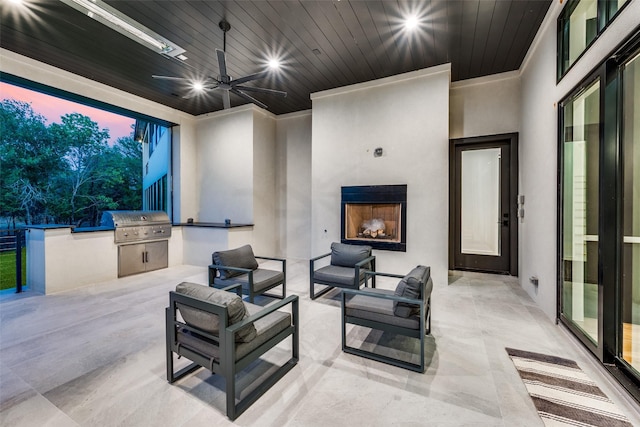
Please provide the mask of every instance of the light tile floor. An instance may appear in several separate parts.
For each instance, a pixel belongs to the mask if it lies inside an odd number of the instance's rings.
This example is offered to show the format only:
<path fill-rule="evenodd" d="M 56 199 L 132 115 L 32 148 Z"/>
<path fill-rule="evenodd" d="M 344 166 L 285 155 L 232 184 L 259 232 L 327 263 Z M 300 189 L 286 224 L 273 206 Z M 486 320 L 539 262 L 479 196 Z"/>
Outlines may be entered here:
<path fill-rule="evenodd" d="M 288 261 L 288 293 L 300 295 L 300 360 L 297 366 L 234 422 L 243 426 L 380 426 L 399 425 L 434 426 L 541 426 L 541 422 L 504 347 L 511 347 L 574 359 L 625 412 L 635 425 L 640 425 L 638 408 L 571 337 L 542 313 L 512 277 L 471 274 L 450 276 L 449 284 L 434 284 L 432 334 L 427 340 L 427 372 L 419 374 L 341 352 L 339 291 L 333 291 L 312 302 L 308 296 L 308 263 Z M 29 293 L 3 297 L 0 303 L 0 426 L 218 426 L 231 424 L 224 414 L 224 380 L 203 370 L 170 386 L 165 379 L 164 330 L 164 309 L 168 301 L 168 291 L 183 280 L 206 284 L 206 268 L 181 266 L 83 287 L 78 290 L 46 296 Z M 366 341 L 377 335 L 355 327 L 348 332 L 350 339 Z M 393 288 L 395 283 L 381 281 L 378 287 Z M 257 303 L 267 304 L 270 299 L 264 298 Z"/>

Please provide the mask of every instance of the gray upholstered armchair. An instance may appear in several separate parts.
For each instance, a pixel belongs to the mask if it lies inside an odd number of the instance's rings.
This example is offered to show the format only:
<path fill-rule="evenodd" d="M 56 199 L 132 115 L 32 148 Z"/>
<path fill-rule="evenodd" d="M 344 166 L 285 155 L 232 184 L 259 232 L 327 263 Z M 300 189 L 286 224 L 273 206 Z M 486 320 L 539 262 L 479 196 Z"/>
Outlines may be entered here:
<path fill-rule="evenodd" d="M 239 294 L 192 283 L 180 283 L 174 292 L 170 292 L 170 303 L 166 310 L 166 358 L 167 380 L 172 383 L 202 367 L 225 378 L 227 416 L 233 420 L 243 412 L 298 363 L 299 355 L 299 336 L 298 297 L 294 295 L 264 307 L 243 302 Z M 288 337 L 292 338 L 291 357 L 265 378 L 261 376 L 259 385 L 236 403 L 236 375 Z M 174 372 L 174 353 L 193 362 L 178 371 Z M 241 283 L 231 287 L 239 291 Z"/>
<path fill-rule="evenodd" d="M 286 298 L 286 259 L 259 256 L 255 256 L 250 245 L 245 245 L 236 249 L 217 251 L 212 254 L 212 263 L 209 267 L 209 286 L 223 288 L 237 284 L 242 284 L 242 291 L 249 296 L 249 302 L 253 304 L 255 296 L 263 294 L 271 297 L 280 298 Z M 277 261 L 281 263 L 281 271 L 259 268 L 258 259 Z M 282 296 L 267 294 L 265 292 L 282 284 Z"/>
<path fill-rule="evenodd" d="M 372 255 L 372 247 L 365 245 L 352 245 L 335 242 L 331 244 L 331 252 L 321 255 L 310 260 L 310 298 L 314 299 L 335 287 L 354 289 L 359 289 L 362 284 L 368 285 L 364 273 L 367 270 L 375 271 L 375 256 Z M 316 269 L 316 262 L 330 256 L 330 264 Z M 325 288 L 316 293 L 315 290 L 315 284 L 327 285 Z M 375 288 L 375 276 L 372 276 L 372 287 Z"/>
<path fill-rule="evenodd" d="M 419 372 L 425 372 L 425 359 L 424 337 L 431 332 L 431 295 L 433 284 L 430 274 L 430 267 L 419 265 L 405 276 L 376 272 L 366 272 L 366 276 L 373 275 L 401 278 L 395 290 L 377 289 L 365 289 L 359 290 L 345 289 L 342 293 L 342 350 L 346 352 L 411 370 Z M 415 338 L 419 340 L 420 348 L 420 363 L 416 364 L 394 358 L 362 349 L 349 346 L 346 341 L 346 324 L 352 324 Z"/>

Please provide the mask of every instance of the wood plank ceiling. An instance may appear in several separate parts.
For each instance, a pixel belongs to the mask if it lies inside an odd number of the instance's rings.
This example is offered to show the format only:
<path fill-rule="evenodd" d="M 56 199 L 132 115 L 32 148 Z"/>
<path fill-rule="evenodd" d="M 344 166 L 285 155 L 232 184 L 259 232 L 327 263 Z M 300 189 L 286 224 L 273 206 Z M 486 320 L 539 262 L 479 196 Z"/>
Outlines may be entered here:
<path fill-rule="evenodd" d="M 434 0 L 428 1 L 366 0 L 306 1 L 296 0 L 274 1 L 141 1 L 109 0 L 108 4 L 186 50 L 184 62 L 157 54 L 61 2 L 50 0 L 24 0 L 23 12 L 3 4 L 0 31 L 0 47 L 159 103 L 196 115 L 223 109 L 219 90 L 186 99 L 189 88 L 181 82 L 152 79 L 153 74 L 186 77 L 218 76 L 215 48 L 223 49 L 223 32 L 217 25 L 224 17 L 232 27 L 227 34 L 227 70 L 235 78 L 263 70 L 269 56 L 277 55 L 283 60 L 283 68 L 278 74 L 247 84 L 288 91 L 286 99 L 264 94 L 254 94 L 276 115 L 311 109 L 310 94 L 316 92 L 447 63 L 452 63 L 452 82 L 518 69 L 550 5 L 551 0 Z M 410 12 L 420 17 L 420 26 L 416 32 L 406 33 L 401 20 Z M 231 94 L 231 106 L 245 104 L 246 100 Z"/>

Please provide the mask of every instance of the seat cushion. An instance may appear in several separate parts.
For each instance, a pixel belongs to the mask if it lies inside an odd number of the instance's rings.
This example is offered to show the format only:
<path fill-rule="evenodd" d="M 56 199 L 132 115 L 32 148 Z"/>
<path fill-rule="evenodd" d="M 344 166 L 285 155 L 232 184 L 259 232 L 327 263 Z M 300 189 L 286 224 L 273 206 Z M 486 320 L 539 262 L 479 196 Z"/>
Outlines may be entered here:
<path fill-rule="evenodd" d="M 371 246 L 363 245 L 352 245 L 334 242 L 331 245 L 331 265 L 338 266 L 349 267 L 354 268 L 357 263 L 371 256 L 372 248 Z"/>
<path fill-rule="evenodd" d="M 248 343 L 240 342 L 236 342 L 236 361 L 241 359 L 291 325 L 291 314 L 286 312 L 276 311 L 254 322 L 256 333 L 256 337 Z M 219 348 L 218 344 L 198 335 L 183 329 L 178 331 L 177 341 L 180 345 L 184 345 L 196 351 L 213 359 L 219 363 L 220 359 Z M 252 304 L 246 303 L 247 311 L 252 315 L 265 308 Z"/>
<path fill-rule="evenodd" d="M 416 267 L 402 279 L 401 279 L 396 288 L 394 294 L 405 298 L 420 299 L 422 298 L 422 290 L 430 275 L 430 267 L 420 265 Z M 419 306 L 407 303 L 395 301 L 394 304 L 394 312 L 396 316 L 407 317 L 419 313 Z"/>
<path fill-rule="evenodd" d="M 212 254 L 212 260 L 214 264 L 219 265 L 241 268 L 249 269 L 253 270 L 258 268 L 258 263 L 250 245 L 244 245 L 244 246 L 234 249 L 222 251 L 217 251 Z M 245 274 L 241 272 L 223 269 L 219 269 L 221 278 L 224 279 L 230 278 L 238 275 Z"/>
<path fill-rule="evenodd" d="M 334 284 L 338 286 L 355 288 L 360 286 L 354 285 L 355 271 L 354 267 L 348 267 L 329 265 L 320 268 L 314 271 L 313 274 L 314 281 L 329 283 Z M 364 270 L 360 270 L 360 281 L 364 280 Z"/>
<path fill-rule="evenodd" d="M 280 271 L 256 268 L 253 272 L 254 293 L 259 293 L 265 290 L 267 290 L 284 282 L 284 273 Z M 216 286 L 223 287 L 238 283 L 243 283 L 243 290 L 248 294 L 248 276 L 247 272 L 229 279 L 215 278 L 214 282 Z"/>
<path fill-rule="evenodd" d="M 345 312 L 347 316 L 359 318 L 412 329 L 419 329 L 420 325 L 419 316 L 399 317 L 394 314 L 393 300 L 363 295 L 355 295 L 345 302 Z M 380 289 L 374 288 L 367 291 L 382 295 L 394 295 L 393 290 Z"/>
<path fill-rule="evenodd" d="M 226 307 L 228 318 L 228 324 L 232 325 L 241 321 L 249 316 L 248 312 L 240 296 L 236 294 L 205 286 L 193 283 L 184 282 L 177 285 L 175 292 L 212 303 L 219 306 Z M 189 325 L 214 335 L 219 335 L 219 330 L 220 324 L 218 315 L 178 303 L 177 306 L 184 321 Z M 237 331 L 236 337 L 236 341 L 243 342 L 248 342 L 252 340 L 256 337 L 256 330 L 254 325 L 250 324 Z"/>

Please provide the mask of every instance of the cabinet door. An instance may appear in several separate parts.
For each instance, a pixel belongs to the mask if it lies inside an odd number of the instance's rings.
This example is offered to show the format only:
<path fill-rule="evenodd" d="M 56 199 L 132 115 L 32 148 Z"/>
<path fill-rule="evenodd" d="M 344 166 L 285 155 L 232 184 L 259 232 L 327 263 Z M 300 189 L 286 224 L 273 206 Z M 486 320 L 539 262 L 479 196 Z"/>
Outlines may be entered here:
<path fill-rule="evenodd" d="M 168 241 L 164 240 L 163 241 L 151 242 L 145 244 L 146 248 L 145 261 L 146 271 L 155 270 L 168 267 Z"/>
<path fill-rule="evenodd" d="M 119 255 L 118 260 L 118 277 L 124 277 L 133 274 L 140 273 L 145 271 L 145 264 L 144 260 L 145 254 L 145 244 L 135 244 L 131 245 L 120 245 L 118 248 Z"/>

